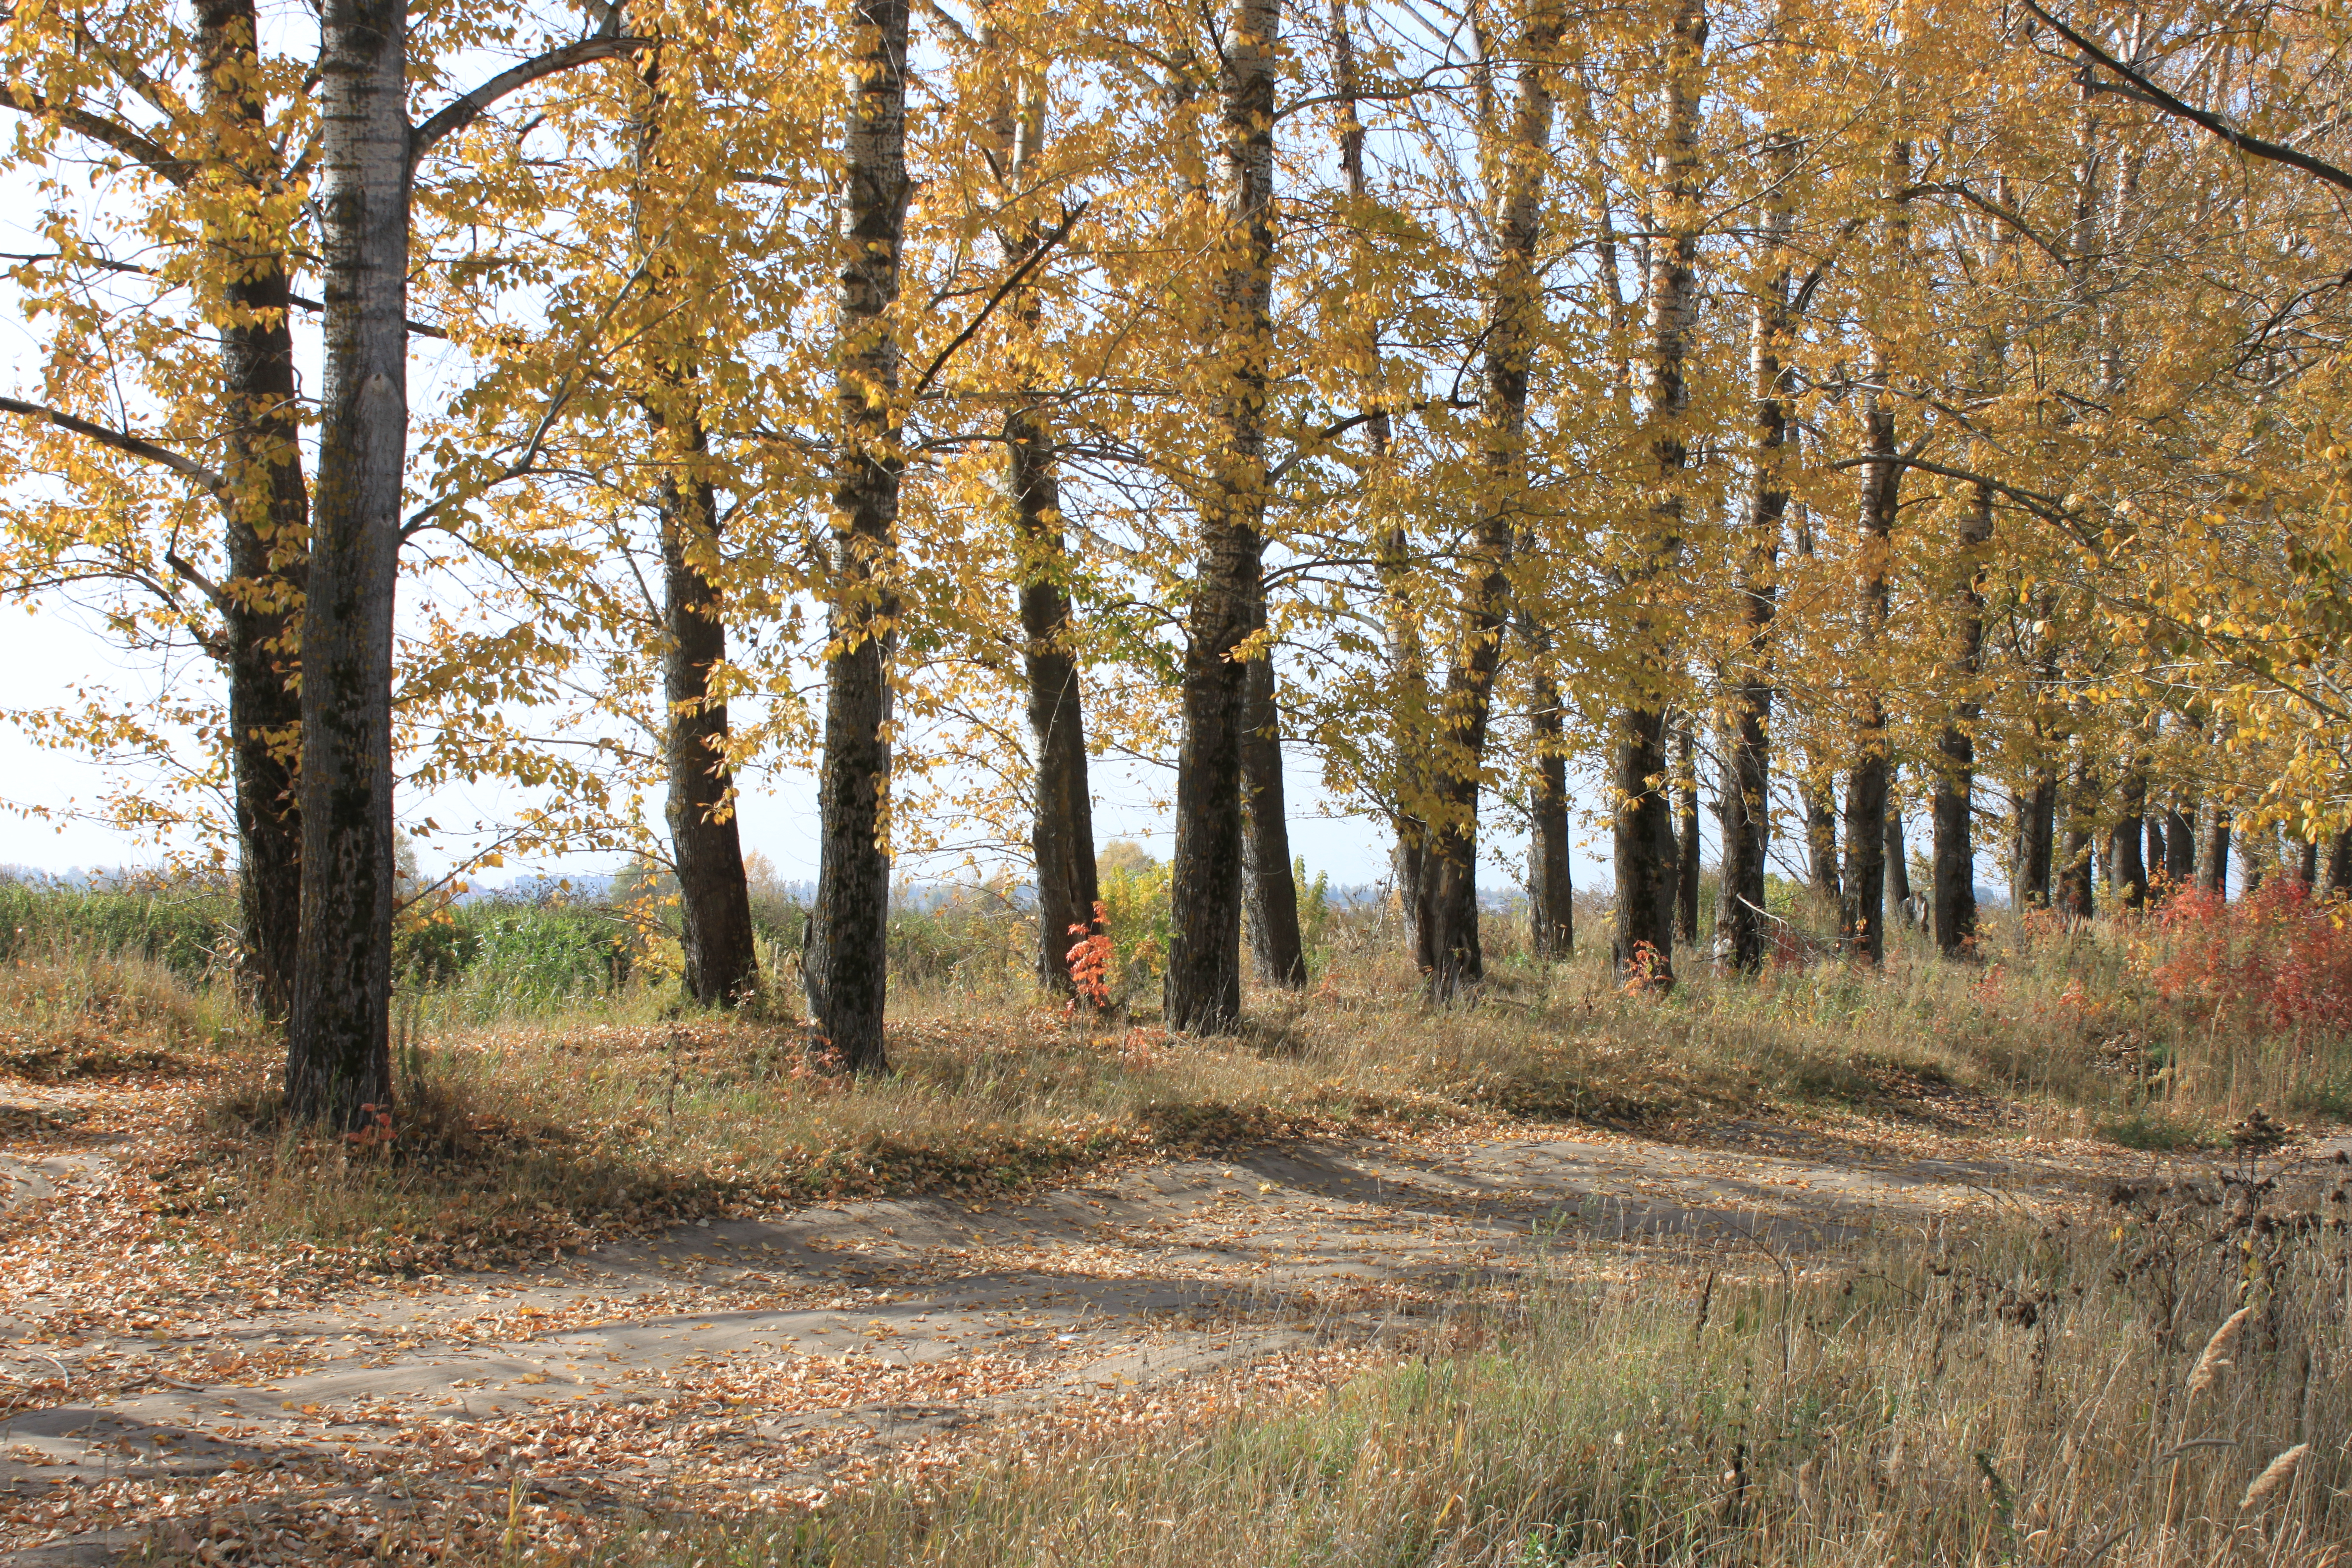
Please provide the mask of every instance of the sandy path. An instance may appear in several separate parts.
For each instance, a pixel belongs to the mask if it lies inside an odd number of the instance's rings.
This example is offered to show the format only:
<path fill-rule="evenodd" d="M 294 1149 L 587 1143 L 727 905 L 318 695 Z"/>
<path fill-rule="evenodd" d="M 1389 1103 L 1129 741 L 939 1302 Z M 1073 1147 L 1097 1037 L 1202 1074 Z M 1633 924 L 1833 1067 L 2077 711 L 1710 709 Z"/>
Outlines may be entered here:
<path fill-rule="evenodd" d="M 43 1338 L 46 1295 L 9 1295 L 0 1317 L 0 1367 L 16 1384 L 51 1384 L 49 1401 L 0 1417 L 0 1562 L 26 1567 L 105 1562 L 148 1539 L 216 1562 L 331 1561 L 364 1555 L 384 1530 L 417 1535 L 522 1508 L 537 1526 L 589 1528 L 618 1508 L 801 1500 L 887 1468 L 921 1470 L 1015 1439 L 1027 1421 L 1103 1426 L 1164 1419 L 1196 1394 L 1328 1382 L 1470 1299 L 1510 1300 L 1538 1272 L 1744 1257 L 1752 1265 L 2001 1203 L 2071 1203 L 2148 1160 L 2115 1151 L 1866 1142 L 1735 1122 L 1693 1146 L 1553 1131 L 1455 1147 L 1337 1143 L 1177 1163 L 981 1207 L 942 1199 L 859 1203 L 684 1227 L 659 1246 L 604 1247 L 545 1269 L 346 1293 L 327 1305 L 180 1322 L 147 1337 Z M 37 1163 L 0 1158 L 26 1220 L 103 1158 L 89 1154 Z"/>

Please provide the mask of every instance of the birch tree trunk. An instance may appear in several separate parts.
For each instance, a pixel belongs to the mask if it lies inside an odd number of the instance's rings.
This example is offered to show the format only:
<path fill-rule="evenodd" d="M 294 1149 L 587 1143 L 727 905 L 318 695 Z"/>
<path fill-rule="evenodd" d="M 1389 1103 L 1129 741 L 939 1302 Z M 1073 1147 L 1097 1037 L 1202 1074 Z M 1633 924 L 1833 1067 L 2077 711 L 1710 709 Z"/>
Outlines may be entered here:
<path fill-rule="evenodd" d="M 1912 897 L 1905 826 L 1894 771 L 1890 769 L 1888 805 L 1885 820 L 1885 836 L 1883 852 L 1885 882 L 1884 900 L 1890 921 L 1906 919 L 1905 907 Z"/>
<path fill-rule="evenodd" d="M 205 237 L 215 252 L 226 312 L 218 347 L 226 428 L 224 510 L 228 576 L 222 595 L 234 810 L 239 848 L 238 891 L 247 959 L 258 1005 L 268 1019 L 286 1020 L 291 1010 L 299 944 L 300 818 L 293 750 L 299 742 L 300 703 L 293 673 L 304 572 L 301 561 L 310 502 L 299 447 L 301 411 L 292 351 L 289 274 L 282 230 L 255 230 L 214 224 Z M 220 159 L 248 183 L 268 190 L 280 184 L 278 156 L 269 140 L 252 0 L 204 0 L 195 10 L 207 118 Z"/>
<path fill-rule="evenodd" d="M 2095 802 L 2099 788 L 2095 775 L 2083 762 L 2074 763 L 2064 794 L 2064 830 L 2060 844 L 2056 882 L 2055 907 L 2061 914 L 2074 921 L 2087 921 L 2095 915 L 2093 865 L 2095 852 Z"/>
<path fill-rule="evenodd" d="M 1618 580 L 1621 590 L 1636 598 L 1681 555 L 1685 508 L 1682 487 L 1688 452 L 1683 425 L 1690 399 L 1685 374 L 1698 238 L 1698 125 L 1708 26 L 1702 0 L 1677 0 L 1670 27 L 1663 109 L 1666 171 L 1660 216 L 1665 236 L 1650 247 L 1649 335 L 1646 398 L 1657 493 L 1639 562 Z M 1667 647 L 1646 615 L 1635 614 L 1629 640 L 1635 660 L 1633 697 L 1618 716 L 1612 769 L 1616 797 L 1614 844 L 1616 893 L 1612 968 L 1621 982 L 1642 977 L 1663 986 L 1672 985 L 1676 866 L 1665 753 L 1665 689 L 1670 676 Z"/>
<path fill-rule="evenodd" d="M 1067 565 L 1060 519 L 1058 485 L 1050 441 L 1035 414 L 1024 409 L 1007 417 L 1006 433 L 1015 524 L 1027 575 L 1019 594 L 1027 695 L 1026 711 L 1036 770 L 1032 826 L 1040 937 L 1036 971 L 1041 984 L 1061 993 L 1073 991 L 1068 954 L 1076 939 L 1072 928 L 1093 929 L 1099 893 L 1091 817 L 1091 798 L 1079 670 L 1069 647 L 1072 608 L 1061 583 Z"/>
<path fill-rule="evenodd" d="M 890 311 L 898 296 L 905 213 L 910 192 L 905 163 L 908 0 L 856 0 L 854 75 L 845 140 L 845 213 L 848 244 L 841 272 L 837 395 L 844 449 L 835 486 L 824 757 L 820 784 L 820 870 L 803 961 L 816 1034 L 853 1072 L 887 1071 L 884 1027 L 889 860 L 883 838 L 890 783 L 892 695 L 889 671 L 898 605 L 892 583 L 902 465 L 898 406 L 900 350 Z"/>
<path fill-rule="evenodd" d="M 1171 885 L 1171 925 L 1162 1012 L 1170 1029 L 1216 1033 L 1232 1028 L 1240 1017 L 1240 921 L 1243 889 L 1242 742 L 1247 665 L 1234 658 L 1255 626 L 1261 592 L 1261 533 L 1267 500 L 1265 442 L 1275 237 L 1273 135 L 1280 0 L 1240 0 L 1222 53 L 1222 159 L 1225 181 L 1225 248 L 1216 293 L 1223 321 L 1214 348 L 1223 360 L 1213 417 L 1218 447 L 1200 520 L 1202 551 L 1188 610 Z"/>
<path fill-rule="evenodd" d="M 394 881 L 391 751 L 392 646 L 406 428 L 405 341 L 410 134 L 404 102 L 407 58 L 405 0 L 328 0 L 321 14 L 320 226 L 325 310 L 318 474 L 301 639 L 299 936 L 285 1079 L 290 1112 L 348 1130 L 364 1121 L 364 1107 L 389 1108 L 392 1093 L 388 1033 Z"/>
<path fill-rule="evenodd" d="M 1676 897 L 1676 937 L 1684 944 L 1696 944 L 1699 916 L 1702 849 L 1694 722 L 1686 717 L 1675 731 L 1678 754 L 1675 786 L 1678 805 Z"/>
<path fill-rule="evenodd" d="M 1888 799 L 1888 758 L 1883 696 L 1866 674 L 1857 718 L 1855 756 L 1848 780 L 1844 828 L 1846 849 L 1841 933 L 1846 951 L 1872 963 L 1879 963 L 1884 955 L 1885 819 Z M 1859 523 L 1864 624 L 1864 664 L 1883 638 L 1889 599 L 1887 567 L 1890 537 L 1898 502 L 1901 470 L 1897 457 L 1895 416 L 1884 392 L 1888 365 L 1882 347 L 1874 343 L 1865 374 L 1864 407 L 1865 451 L 1872 460 L 1864 468 Z"/>
<path fill-rule="evenodd" d="M 2195 876 L 2196 854 L 2194 828 L 2189 817 L 2179 809 L 2178 796 L 2166 809 L 2164 837 L 2165 846 L 2164 868 L 2168 887 L 2176 890 L 2191 886 Z"/>
<path fill-rule="evenodd" d="M 1808 850 L 1808 879 L 1813 892 L 1834 909 L 1843 903 L 1843 879 L 1840 864 L 1834 778 L 1828 778 L 1818 784 L 1808 782 L 1800 784 Z"/>
<path fill-rule="evenodd" d="M 2329 897 L 2352 896 L 2352 829 L 2347 829 L 2333 836 L 2329 843 L 2321 893 Z"/>
<path fill-rule="evenodd" d="M 2128 766 L 2119 790 L 2119 807 L 2108 834 L 2107 862 L 2110 897 L 2123 908 L 2137 910 L 2145 906 L 2147 887 L 2145 844 L 2147 780 L 2145 772 L 2136 763 Z"/>
<path fill-rule="evenodd" d="M 1427 660 L 1412 581 L 1413 567 L 1408 532 L 1402 525 L 1375 521 L 1370 529 L 1376 573 L 1381 592 L 1385 656 L 1393 695 L 1390 727 L 1390 786 L 1384 808 L 1394 835 L 1392 863 L 1396 889 L 1417 968 L 1425 974 L 1433 966 L 1426 940 L 1424 868 L 1427 823 L 1417 803 L 1421 773 L 1419 755 L 1429 733 Z M 1348 17 L 1350 0 L 1329 0 L 1334 49 L 1334 89 L 1340 107 L 1339 153 L 1349 198 L 1360 211 L 1370 199 L 1363 156 L 1365 133 L 1360 112 L 1360 66 Z M 1375 374 L 1365 377 L 1368 486 L 1387 468 L 1392 443 L 1392 422 L 1383 405 L 1387 391 Z"/>
<path fill-rule="evenodd" d="M 1562 699 L 1551 669 L 1551 641 L 1547 628 L 1530 621 L 1527 628 L 1529 671 L 1530 729 L 1537 758 L 1530 791 L 1529 898 L 1530 952 L 1539 961 L 1562 961 L 1574 952 L 1573 891 Z"/>
<path fill-rule="evenodd" d="M 726 659 L 725 603 L 713 574 L 720 568 L 719 513 L 715 488 L 708 477 L 709 437 L 696 400 L 695 370 L 699 346 L 690 340 L 647 391 L 644 405 L 665 466 L 655 500 L 663 580 L 660 645 L 665 703 L 662 735 L 668 789 L 665 815 L 680 894 L 682 989 L 704 1005 L 733 1006 L 757 991 L 758 965 L 730 758 L 728 707 L 712 677 Z M 646 203 L 660 196 L 650 183 L 660 176 L 659 142 L 666 96 L 657 51 L 639 66 L 645 107 L 635 153 L 638 185 L 632 219 L 640 248 L 646 247 Z M 677 305 L 690 286 L 670 272 L 656 270 L 652 286 Z"/>

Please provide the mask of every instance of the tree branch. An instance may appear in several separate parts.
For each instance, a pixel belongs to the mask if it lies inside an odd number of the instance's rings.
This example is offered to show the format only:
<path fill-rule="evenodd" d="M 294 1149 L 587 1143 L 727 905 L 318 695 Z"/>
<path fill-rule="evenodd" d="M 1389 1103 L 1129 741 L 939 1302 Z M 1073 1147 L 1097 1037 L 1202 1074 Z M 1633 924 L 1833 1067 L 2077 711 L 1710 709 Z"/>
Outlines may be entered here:
<path fill-rule="evenodd" d="M 2224 117 L 2186 103 L 2132 67 L 2128 67 L 2050 13 L 2034 0 L 2022 0 L 2025 9 L 2068 40 L 2078 51 L 2138 89 L 2156 107 L 2178 118 L 2189 121 L 2251 156 L 2290 165 L 2352 193 L 2352 173 L 2287 145 L 2267 141 L 2238 128 Z"/>
<path fill-rule="evenodd" d="M 217 495 L 230 488 L 226 478 L 184 456 L 137 437 L 79 417 L 52 407 L 0 396 L 0 410 L 49 424 L 96 441 L 110 447 L 162 466 Z"/>
<path fill-rule="evenodd" d="M 1985 197 L 1963 183 L 1931 183 L 1912 185 L 1896 192 L 1895 200 L 1905 202 L 1926 195 L 1949 195 L 1958 198 L 2030 239 L 2063 268 L 2072 269 L 2076 260 L 2031 226 L 2015 209 Z"/>
<path fill-rule="evenodd" d="M 226 616 L 233 612 L 234 606 L 227 595 L 197 567 L 178 553 L 175 548 L 167 548 L 163 558 L 165 563 L 176 576 L 195 587 L 215 608 Z"/>
<path fill-rule="evenodd" d="M 411 172 L 436 143 L 467 126 L 504 96 L 545 78 L 585 64 L 626 56 L 651 44 L 651 39 L 618 36 L 611 30 L 620 19 L 617 5 L 606 13 L 604 31 L 548 51 L 519 64 L 449 103 L 410 132 L 408 162 Z"/>
<path fill-rule="evenodd" d="M 446 341 L 449 335 L 444 328 L 407 319 L 404 323 L 404 330 L 412 335 L 432 339 Z M 321 302 L 299 295 L 289 293 L 287 297 L 289 305 L 313 313 L 323 314 L 326 309 Z"/>
<path fill-rule="evenodd" d="M 1066 212 L 1061 224 L 1043 237 L 1026 258 L 1005 278 L 973 318 L 933 359 L 908 395 L 910 401 L 920 396 L 951 358 L 982 327 L 996 309 L 1070 232 L 1092 205 L 1089 199 Z"/>
<path fill-rule="evenodd" d="M 1394 408 L 1381 405 L 1341 418 L 1316 432 L 1266 473 L 1265 483 L 1276 483 L 1302 460 L 1339 437 L 1383 416 L 1400 413 L 1410 415 L 1424 412 L 1433 406 L 1465 409 L 1479 407 L 1477 402 L 1455 396 L 1439 399 L 1423 399 L 1412 401 Z"/>
<path fill-rule="evenodd" d="M 124 154 L 173 184 L 184 186 L 194 173 L 195 163 L 172 156 L 162 146 L 132 129 L 86 110 L 52 104 L 19 82 L 0 86 L 0 102 L 30 116 L 47 120 Z"/>

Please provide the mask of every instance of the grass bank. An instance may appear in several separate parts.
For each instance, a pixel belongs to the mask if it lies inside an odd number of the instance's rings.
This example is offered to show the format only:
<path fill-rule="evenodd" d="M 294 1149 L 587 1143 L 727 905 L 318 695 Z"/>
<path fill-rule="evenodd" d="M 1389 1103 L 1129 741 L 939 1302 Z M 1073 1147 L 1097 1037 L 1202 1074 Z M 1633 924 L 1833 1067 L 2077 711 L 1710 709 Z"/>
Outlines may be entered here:
<path fill-rule="evenodd" d="M 634 1225 L 818 1197 L 1003 1189 L 1091 1166 L 1300 1134 L 1478 1127 L 1514 1119 L 1599 1121 L 1669 1132 L 1678 1121 L 1740 1116 L 1938 1120 L 1974 1135 L 2097 1136 L 2146 1147 L 2221 1146 L 2255 1107 L 2291 1125 L 2337 1122 L 2352 1105 L 2352 1042 L 2331 1010 L 2326 911 L 2211 911 L 2195 921 L 2077 928 L 1994 915 L 1975 963 L 1949 964 L 1906 939 L 1877 972 L 1805 953 L 1819 938 L 1790 923 L 1792 960 L 1749 979 L 1692 973 L 1664 995 L 1615 985 L 1594 945 L 1566 965 L 1533 964 L 1508 922 L 1492 921 L 1489 979 L 1476 1005 L 1435 1010 L 1423 1004 L 1392 918 L 1375 910 L 1318 912 L 1317 975 L 1307 993 L 1254 992 L 1245 1032 L 1213 1041 L 1169 1038 L 1144 1007 L 1075 1017 L 1031 987 L 1019 915 L 999 900 L 900 912 L 888 1076 L 848 1083 L 812 1069 L 791 1006 L 789 953 L 762 1008 L 731 1017 L 686 1008 L 656 962 L 614 964 L 610 911 L 468 905 L 443 972 L 413 965 L 396 1012 L 401 1103 L 390 1145 L 361 1151 L 276 1122 L 276 1047 L 226 978 L 90 932 L 81 905 L 32 912 L 0 976 L 0 1073 L 54 1079 L 153 1068 L 179 1075 L 179 1097 L 150 1116 L 149 1203 L 162 1218 L 233 1248 L 312 1247 L 325 1268 L 389 1275 L 513 1260 Z M 1152 962 L 1148 886 L 1126 921 L 1128 964 Z M 2283 971 L 2314 1005 L 2280 1013 Z"/>

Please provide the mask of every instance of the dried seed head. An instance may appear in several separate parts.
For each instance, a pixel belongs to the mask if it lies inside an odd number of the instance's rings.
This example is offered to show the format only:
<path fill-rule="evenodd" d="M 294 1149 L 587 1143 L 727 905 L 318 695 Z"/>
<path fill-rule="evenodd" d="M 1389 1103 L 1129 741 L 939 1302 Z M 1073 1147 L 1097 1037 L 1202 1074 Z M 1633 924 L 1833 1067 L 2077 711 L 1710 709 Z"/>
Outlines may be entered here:
<path fill-rule="evenodd" d="M 2248 1488 L 2239 1505 L 2241 1512 L 2259 1507 L 2289 1482 L 2309 1447 L 2308 1442 L 2299 1444 L 2279 1454 Z"/>
<path fill-rule="evenodd" d="M 2202 1392 L 2215 1382 L 2221 1371 L 2232 1363 L 2223 1354 L 2237 1330 L 2251 1313 L 2251 1307 L 2240 1308 L 2216 1330 L 2193 1367 L 2187 1383 L 2187 1392 L 2191 1394 Z"/>

